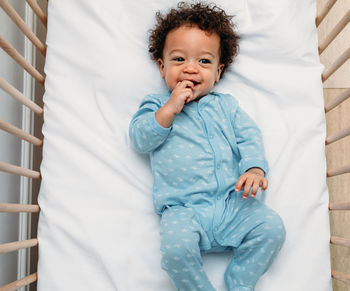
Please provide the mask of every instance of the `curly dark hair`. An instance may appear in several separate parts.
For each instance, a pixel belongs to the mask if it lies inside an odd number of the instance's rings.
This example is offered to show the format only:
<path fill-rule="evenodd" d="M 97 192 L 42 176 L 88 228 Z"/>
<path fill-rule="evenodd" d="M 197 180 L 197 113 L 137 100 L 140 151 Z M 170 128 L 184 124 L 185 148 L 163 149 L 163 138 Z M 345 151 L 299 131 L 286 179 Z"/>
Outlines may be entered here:
<path fill-rule="evenodd" d="M 184 25 L 194 25 L 205 31 L 212 33 L 216 33 L 220 38 L 220 64 L 225 64 L 221 74 L 221 78 L 223 76 L 224 72 L 233 61 L 238 52 L 239 48 L 238 42 L 240 37 L 234 31 L 235 26 L 232 20 L 233 16 L 227 15 L 224 10 L 218 7 L 214 4 L 206 4 L 201 2 L 193 3 L 179 2 L 176 9 L 172 8 L 169 13 L 163 16 L 159 10 L 156 14 L 157 23 L 154 29 L 150 30 L 149 43 L 149 53 L 151 54 L 151 58 L 156 61 L 163 56 L 163 50 L 167 34 L 174 29 Z"/>

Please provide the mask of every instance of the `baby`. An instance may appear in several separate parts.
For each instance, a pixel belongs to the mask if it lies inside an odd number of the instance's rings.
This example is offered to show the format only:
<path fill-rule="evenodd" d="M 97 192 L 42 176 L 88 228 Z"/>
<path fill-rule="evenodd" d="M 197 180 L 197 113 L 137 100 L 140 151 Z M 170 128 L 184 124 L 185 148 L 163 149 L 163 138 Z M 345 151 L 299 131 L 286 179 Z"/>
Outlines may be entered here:
<path fill-rule="evenodd" d="M 162 77 L 170 91 L 163 94 L 152 94 L 145 97 L 130 124 L 129 132 L 132 143 L 136 150 L 142 153 L 150 153 L 152 169 L 154 177 L 153 192 L 153 201 L 156 212 L 161 216 L 160 227 L 162 262 L 162 268 L 168 272 L 178 290 L 184 291 L 197 290 L 211 291 L 215 289 L 207 277 L 202 264 L 201 253 L 209 252 L 232 251 L 234 256 L 224 275 L 226 286 L 229 291 L 253 291 L 258 279 L 268 268 L 282 247 L 285 237 L 285 230 L 281 219 L 278 214 L 258 200 L 254 199 L 259 188 L 265 190 L 268 185 L 267 179 L 268 165 L 264 155 L 263 143 L 260 131 L 254 122 L 238 105 L 237 101 L 230 95 L 211 91 L 215 83 L 219 81 L 237 53 L 239 38 L 233 30 L 232 17 L 216 6 L 199 3 L 189 4 L 182 2 L 165 16 L 157 12 L 157 25 L 151 33 L 149 50 L 153 59 L 157 62 Z"/>

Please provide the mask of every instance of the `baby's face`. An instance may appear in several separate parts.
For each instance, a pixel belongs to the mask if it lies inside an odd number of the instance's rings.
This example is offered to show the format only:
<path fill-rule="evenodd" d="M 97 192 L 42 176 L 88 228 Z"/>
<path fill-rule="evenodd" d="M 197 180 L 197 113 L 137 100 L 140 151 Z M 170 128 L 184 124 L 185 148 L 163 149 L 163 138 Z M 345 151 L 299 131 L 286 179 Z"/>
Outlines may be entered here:
<path fill-rule="evenodd" d="M 158 62 L 162 78 L 164 78 L 169 89 L 172 91 L 178 83 L 187 80 L 191 81 L 194 85 L 192 89 L 195 98 L 204 96 L 209 93 L 211 89 L 219 79 L 224 65 L 220 63 L 220 37 L 215 33 L 210 34 L 202 30 L 195 26 L 182 26 L 169 32 L 166 38 L 163 53 L 163 57 Z"/>

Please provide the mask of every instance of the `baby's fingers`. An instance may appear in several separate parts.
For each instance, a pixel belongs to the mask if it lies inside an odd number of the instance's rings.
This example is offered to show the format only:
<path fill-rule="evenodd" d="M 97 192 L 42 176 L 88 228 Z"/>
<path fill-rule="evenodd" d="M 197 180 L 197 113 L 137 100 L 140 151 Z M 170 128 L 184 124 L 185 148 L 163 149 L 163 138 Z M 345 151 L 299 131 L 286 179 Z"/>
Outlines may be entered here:
<path fill-rule="evenodd" d="M 254 182 L 252 189 L 251 195 L 254 199 L 255 198 L 258 191 L 260 184 L 259 186 L 259 182 L 255 181 L 257 182 Z"/>
<path fill-rule="evenodd" d="M 268 185 L 268 181 L 265 177 L 262 181 L 262 190 L 265 191 L 267 189 Z"/>
<path fill-rule="evenodd" d="M 235 187 L 235 191 L 238 192 L 241 190 L 243 185 L 246 180 L 246 177 L 245 176 L 241 176 L 236 183 Z"/>
<path fill-rule="evenodd" d="M 244 186 L 243 198 L 246 199 L 248 198 L 249 194 L 250 191 L 254 181 L 253 179 L 247 179 Z"/>
<path fill-rule="evenodd" d="M 188 80 L 182 80 L 184 81 L 180 82 L 180 86 L 183 88 L 188 88 L 192 89 L 194 87 L 194 83 L 192 81 Z"/>

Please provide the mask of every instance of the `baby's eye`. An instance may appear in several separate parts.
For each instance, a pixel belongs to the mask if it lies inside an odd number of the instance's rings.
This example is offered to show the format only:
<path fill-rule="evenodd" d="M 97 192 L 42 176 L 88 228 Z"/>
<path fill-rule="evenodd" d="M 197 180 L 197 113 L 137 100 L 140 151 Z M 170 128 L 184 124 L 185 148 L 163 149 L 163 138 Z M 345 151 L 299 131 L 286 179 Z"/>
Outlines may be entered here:
<path fill-rule="evenodd" d="M 202 59 L 198 62 L 205 64 L 208 64 L 212 62 L 208 59 Z"/>
<path fill-rule="evenodd" d="M 174 58 L 174 61 L 179 62 L 183 62 L 184 60 L 185 59 L 181 57 L 178 57 Z"/>

